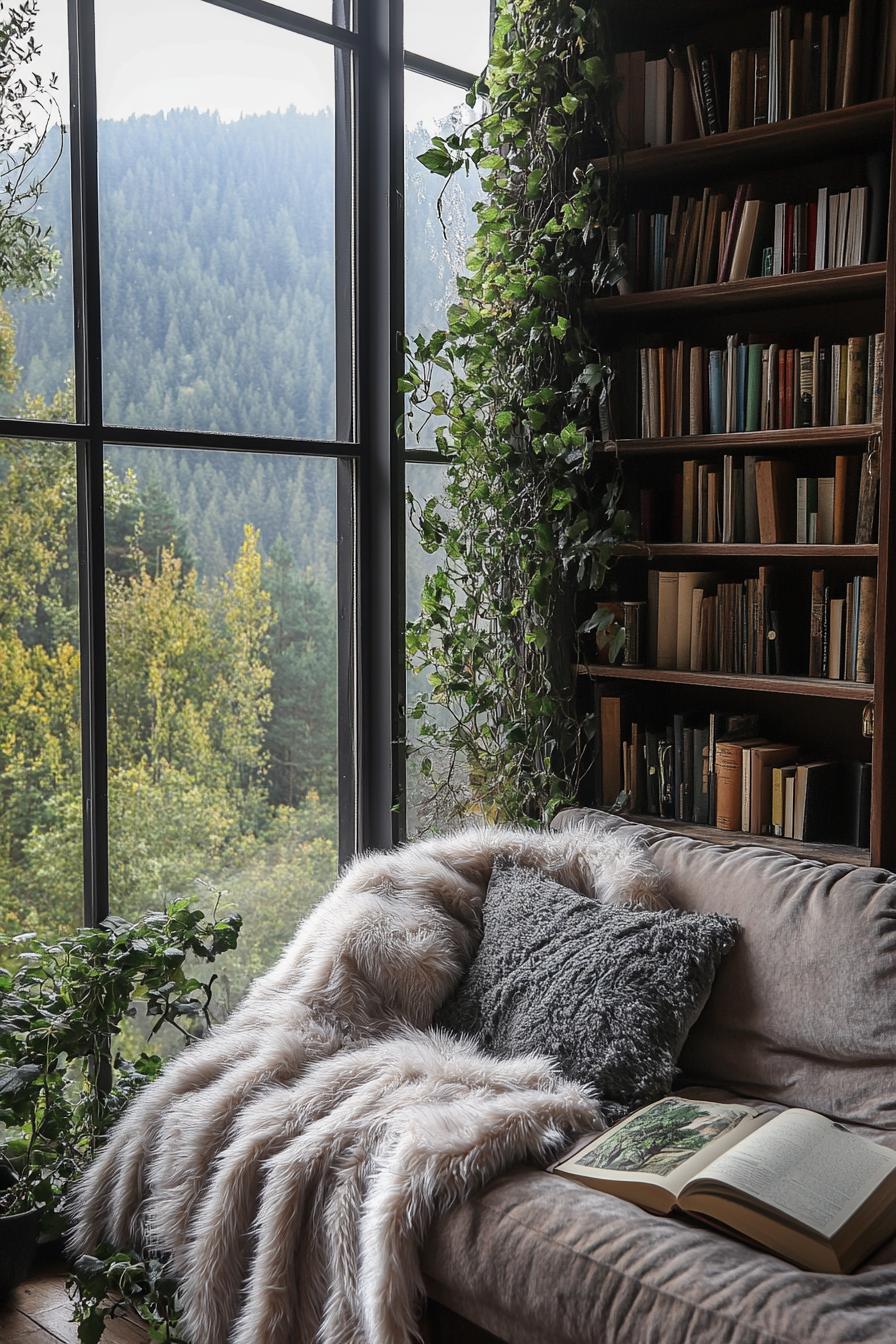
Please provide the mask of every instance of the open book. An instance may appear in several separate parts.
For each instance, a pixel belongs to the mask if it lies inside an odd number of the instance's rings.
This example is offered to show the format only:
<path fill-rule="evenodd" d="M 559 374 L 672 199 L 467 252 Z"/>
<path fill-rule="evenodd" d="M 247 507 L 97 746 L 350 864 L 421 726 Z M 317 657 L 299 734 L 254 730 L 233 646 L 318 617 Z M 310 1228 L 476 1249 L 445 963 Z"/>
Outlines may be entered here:
<path fill-rule="evenodd" d="M 728 1231 L 814 1272 L 849 1273 L 896 1230 L 896 1152 L 857 1136 L 821 1115 L 797 1108 L 781 1112 L 735 1104 L 707 1102 L 672 1096 L 642 1108 L 600 1135 L 586 1137 L 548 1169 L 662 1215 L 679 1210 Z"/>

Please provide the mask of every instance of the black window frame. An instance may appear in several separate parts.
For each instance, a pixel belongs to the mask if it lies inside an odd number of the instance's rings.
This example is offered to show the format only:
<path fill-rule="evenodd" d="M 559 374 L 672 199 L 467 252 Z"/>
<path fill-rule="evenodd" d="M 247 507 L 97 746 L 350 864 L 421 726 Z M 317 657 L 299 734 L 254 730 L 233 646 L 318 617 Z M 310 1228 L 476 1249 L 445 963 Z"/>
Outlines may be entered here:
<path fill-rule="evenodd" d="M 404 70 L 455 85 L 463 96 L 476 76 L 403 49 L 403 0 L 333 0 L 336 23 L 329 24 L 262 0 L 201 0 L 205 3 L 321 42 L 334 50 L 336 107 L 336 438 L 327 441 L 112 425 L 104 419 L 100 237 L 94 0 L 68 0 L 70 137 L 76 410 L 73 423 L 0 417 L 0 435 L 8 438 L 73 442 L 76 448 L 81 670 L 81 744 L 85 923 L 97 925 L 109 914 L 108 784 L 103 463 L 107 445 L 267 453 L 335 459 L 337 476 L 339 862 L 366 848 L 388 848 L 404 836 L 405 768 L 405 462 L 442 460 L 437 453 L 407 448 L 396 427 L 404 409 L 396 386 L 404 365 Z"/>

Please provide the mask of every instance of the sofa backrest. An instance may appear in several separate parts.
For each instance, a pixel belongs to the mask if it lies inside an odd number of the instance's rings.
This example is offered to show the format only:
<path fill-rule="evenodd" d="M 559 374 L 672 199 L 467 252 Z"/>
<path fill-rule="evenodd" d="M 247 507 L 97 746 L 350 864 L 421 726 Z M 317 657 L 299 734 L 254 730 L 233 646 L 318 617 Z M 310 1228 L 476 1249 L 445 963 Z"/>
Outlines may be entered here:
<path fill-rule="evenodd" d="M 749 843 L 730 848 L 650 826 L 636 825 L 591 809 L 569 809 L 554 819 L 555 828 L 621 826 L 637 831 L 665 877 L 667 898 L 682 909 L 725 913 L 738 918 L 743 932 L 722 966 L 705 1009 L 687 1041 L 679 1063 L 687 1075 L 746 1095 L 813 1109 L 837 1119 L 896 1131 L 896 876 L 881 869 L 821 864 Z"/>

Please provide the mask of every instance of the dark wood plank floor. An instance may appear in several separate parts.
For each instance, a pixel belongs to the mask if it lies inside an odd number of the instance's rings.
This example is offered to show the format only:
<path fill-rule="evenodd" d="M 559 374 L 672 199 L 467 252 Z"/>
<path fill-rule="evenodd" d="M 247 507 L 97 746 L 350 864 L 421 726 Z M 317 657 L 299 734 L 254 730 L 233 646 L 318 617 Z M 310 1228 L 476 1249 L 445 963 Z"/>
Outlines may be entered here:
<path fill-rule="evenodd" d="M 6 1303 L 0 1305 L 0 1344 L 78 1344 L 77 1326 L 71 1321 L 71 1305 L 65 1290 L 65 1270 L 61 1265 L 37 1268 L 27 1283 L 21 1286 Z M 141 1324 L 124 1319 L 117 1319 L 109 1323 L 103 1336 L 103 1344 L 147 1344 L 148 1336 Z"/>

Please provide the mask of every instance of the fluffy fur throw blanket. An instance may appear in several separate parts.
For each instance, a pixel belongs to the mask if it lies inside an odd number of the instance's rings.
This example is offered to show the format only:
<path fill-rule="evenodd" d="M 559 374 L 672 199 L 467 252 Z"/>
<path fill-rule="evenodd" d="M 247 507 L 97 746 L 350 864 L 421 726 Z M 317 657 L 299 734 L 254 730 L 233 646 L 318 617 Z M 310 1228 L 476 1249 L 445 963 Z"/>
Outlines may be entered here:
<path fill-rule="evenodd" d="M 423 1290 L 417 1250 L 434 1216 L 520 1160 L 541 1160 L 570 1134 L 601 1125 L 599 1107 L 587 1090 L 563 1080 L 552 1061 L 536 1056 L 495 1059 L 430 1027 L 434 1013 L 458 983 L 478 944 L 482 903 L 495 857 L 510 856 L 595 899 L 660 905 L 658 874 L 642 850 L 612 832 L 541 833 L 486 827 L 357 859 L 301 926 L 275 967 L 257 981 L 228 1023 L 178 1057 L 129 1107 L 84 1178 L 74 1202 L 73 1250 L 89 1253 L 100 1241 L 167 1252 L 181 1288 L 187 1334 L 198 1344 L 401 1344 L 413 1339 Z"/>

